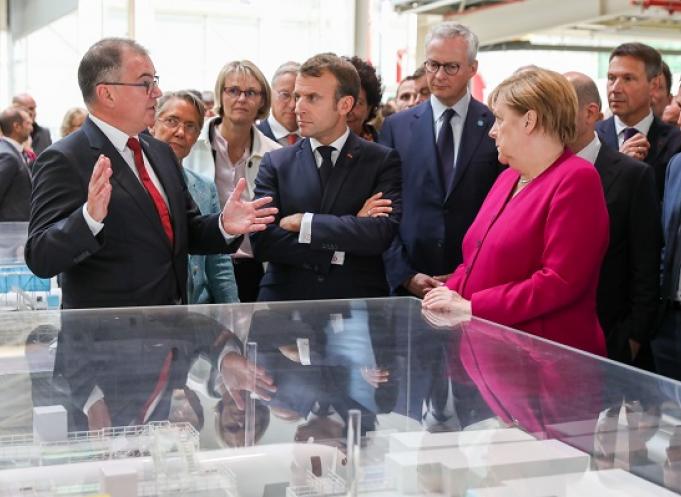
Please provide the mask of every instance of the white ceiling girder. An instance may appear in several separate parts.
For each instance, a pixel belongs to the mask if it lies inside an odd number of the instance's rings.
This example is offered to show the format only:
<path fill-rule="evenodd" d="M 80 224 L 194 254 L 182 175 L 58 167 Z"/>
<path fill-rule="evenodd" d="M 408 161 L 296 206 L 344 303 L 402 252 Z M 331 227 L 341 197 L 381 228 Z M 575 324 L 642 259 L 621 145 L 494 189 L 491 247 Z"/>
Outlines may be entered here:
<path fill-rule="evenodd" d="M 453 16 L 448 16 L 448 19 L 455 20 L 469 27 L 478 35 L 481 45 L 485 45 L 518 39 L 531 33 L 535 33 L 570 25 L 588 23 L 621 15 L 632 15 L 641 13 L 641 8 L 631 5 L 630 0 L 526 0 L 521 2 L 516 2 Z"/>

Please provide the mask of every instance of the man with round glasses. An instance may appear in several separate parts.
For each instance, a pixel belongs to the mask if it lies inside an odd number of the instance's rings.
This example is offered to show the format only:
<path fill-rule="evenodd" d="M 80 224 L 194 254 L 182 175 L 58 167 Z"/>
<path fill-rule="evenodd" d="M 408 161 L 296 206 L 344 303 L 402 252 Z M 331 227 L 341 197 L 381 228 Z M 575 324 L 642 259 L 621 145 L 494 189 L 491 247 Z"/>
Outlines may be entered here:
<path fill-rule="evenodd" d="M 296 76 L 301 64 L 296 62 L 285 62 L 275 72 L 271 81 L 273 95 L 270 115 L 256 126 L 269 138 L 284 146 L 294 144 L 299 140 L 298 127 L 295 112 L 295 99 L 293 95 Z"/>
<path fill-rule="evenodd" d="M 461 261 L 461 246 L 463 237 L 478 211 L 488 191 L 500 171 L 495 144 L 487 134 L 495 119 L 488 108 L 471 97 L 468 83 L 477 71 L 477 36 L 466 27 L 452 22 L 446 22 L 435 27 L 426 38 L 426 60 L 423 66 L 431 97 L 420 104 L 386 119 L 381 130 L 380 143 L 396 149 L 401 156 L 403 172 L 403 214 L 399 235 L 385 256 L 388 279 L 393 293 L 412 295 L 422 298 L 427 291 L 440 285 Z"/>
<path fill-rule="evenodd" d="M 202 216 L 187 190 L 174 153 L 169 146 L 142 132 L 155 123 L 156 101 L 161 94 L 152 61 L 144 48 L 132 40 L 107 37 L 89 48 L 79 64 L 78 82 L 90 115 L 80 129 L 44 151 L 35 165 L 31 215 L 25 253 L 27 264 L 37 276 L 50 277 L 61 274 L 63 308 L 81 308 L 176 304 L 187 302 L 187 255 L 223 253 L 234 250 L 241 242 L 239 235 L 263 229 L 277 209 L 263 208 L 265 201 L 247 202 L 240 197 L 247 184 L 241 180 L 220 214 Z"/>

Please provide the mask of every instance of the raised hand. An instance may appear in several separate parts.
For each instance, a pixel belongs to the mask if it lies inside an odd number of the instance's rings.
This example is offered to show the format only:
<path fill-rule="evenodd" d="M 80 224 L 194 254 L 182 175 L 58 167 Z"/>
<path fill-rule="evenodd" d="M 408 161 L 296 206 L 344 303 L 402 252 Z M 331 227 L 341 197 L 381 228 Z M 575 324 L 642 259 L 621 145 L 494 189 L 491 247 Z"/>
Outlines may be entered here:
<path fill-rule="evenodd" d="M 101 223 L 108 214 L 108 208 L 111 196 L 112 187 L 110 181 L 112 175 L 112 171 L 110 159 L 104 155 L 100 155 L 94 167 L 92 175 L 88 187 L 88 195 L 86 208 L 90 217 L 96 221 Z"/>
<path fill-rule="evenodd" d="M 229 234 L 234 235 L 246 234 L 259 231 L 266 229 L 267 225 L 273 222 L 278 209 L 274 207 L 264 207 L 272 202 L 272 198 L 268 196 L 257 199 L 253 201 L 243 201 L 241 197 L 246 187 L 246 180 L 241 178 L 224 206 L 221 217 L 224 230 Z"/>

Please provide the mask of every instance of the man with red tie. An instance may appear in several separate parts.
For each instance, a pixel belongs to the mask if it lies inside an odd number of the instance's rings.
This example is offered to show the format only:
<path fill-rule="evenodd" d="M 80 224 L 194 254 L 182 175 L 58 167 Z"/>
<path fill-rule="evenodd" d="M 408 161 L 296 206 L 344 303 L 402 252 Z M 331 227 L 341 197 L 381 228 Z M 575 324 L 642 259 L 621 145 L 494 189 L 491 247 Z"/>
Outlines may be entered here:
<path fill-rule="evenodd" d="M 296 62 L 286 62 L 276 70 L 271 80 L 272 94 L 271 114 L 257 125 L 258 129 L 269 138 L 283 146 L 295 144 L 300 139 L 295 111 L 295 100 L 293 94 L 295 81 L 300 64 Z"/>
<path fill-rule="evenodd" d="M 108 38 L 95 43 L 79 63 L 78 82 L 90 115 L 81 129 L 47 149 L 35 164 L 29 235 L 25 250 L 27 264 L 37 276 L 50 277 L 62 273 L 63 308 L 110 307 L 186 303 L 187 255 L 233 251 L 240 242 L 240 235 L 264 229 L 277 209 L 262 208 L 270 199 L 247 202 L 240 200 L 246 181 L 239 183 L 220 214 L 202 216 L 188 192 L 172 149 L 143 131 L 154 123 L 156 100 L 161 94 L 153 64 L 145 49 L 129 39 Z"/>

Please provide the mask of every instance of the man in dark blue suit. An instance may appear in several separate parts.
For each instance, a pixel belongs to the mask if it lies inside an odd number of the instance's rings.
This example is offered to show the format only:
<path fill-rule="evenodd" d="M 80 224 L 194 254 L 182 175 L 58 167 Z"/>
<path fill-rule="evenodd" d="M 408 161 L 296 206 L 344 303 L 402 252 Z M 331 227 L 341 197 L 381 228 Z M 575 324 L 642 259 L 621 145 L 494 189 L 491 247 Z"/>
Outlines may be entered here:
<path fill-rule="evenodd" d="M 619 46 L 611 53 L 607 79 L 607 93 L 609 105 L 613 116 L 599 123 L 596 128 L 601 141 L 611 148 L 651 165 L 654 171 L 659 195 L 662 197 L 667 165 L 672 156 L 681 150 L 681 131 L 676 127 L 663 122 L 653 114 L 651 107 L 651 93 L 660 83 L 662 60 L 658 51 L 651 47 L 641 43 L 626 43 Z"/>
<path fill-rule="evenodd" d="M 397 231 L 400 217 L 400 163 L 398 155 L 388 148 L 362 140 L 351 132 L 346 123 L 346 117 L 355 104 L 360 86 L 359 77 L 353 65 L 332 54 L 323 54 L 312 57 L 302 65 L 295 83 L 296 111 L 300 133 L 306 138 L 293 146 L 273 151 L 263 156 L 256 182 L 255 197 L 271 196 L 279 210 L 276 224 L 251 237 L 256 260 L 270 262 L 260 285 L 259 301 L 379 297 L 388 293 L 382 254 L 390 245 Z M 392 206 L 376 205 L 389 200 Z"/>
<path fill-rule="evenodd" d="M 494 141 L 487 135 L 495 119 L 489 109 L 471 97 L 467 84 L 477 71 L 477 37 L 467 27 L 448 21 L 438 26 L 427 35 L 425 69 L 431 93 L 430 99 L 414 108 L 393 115 L 382 125 L 380 142 L 399 151 L 403 166 L 403 215 L 398 236 L 384 257 L 391 291 L 402 294 L 407 293 L 422 297 L 426 291 L 440 285 L 462 260 L 461 247 L 463 238 L 500 170 Z"/>

